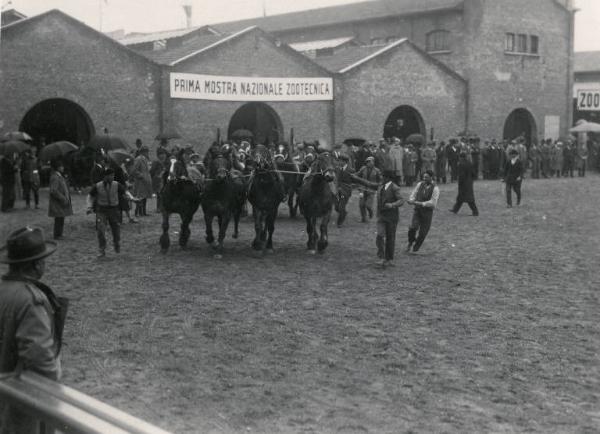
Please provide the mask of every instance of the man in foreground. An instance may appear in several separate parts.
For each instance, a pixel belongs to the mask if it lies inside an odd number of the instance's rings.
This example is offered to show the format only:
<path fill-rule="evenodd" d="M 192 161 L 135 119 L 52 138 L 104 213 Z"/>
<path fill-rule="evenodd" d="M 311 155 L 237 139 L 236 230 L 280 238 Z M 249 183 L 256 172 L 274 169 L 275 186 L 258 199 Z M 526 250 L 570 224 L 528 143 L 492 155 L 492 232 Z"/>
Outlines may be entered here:
<path fill-rule="evenodd" d="M 396 176 L 394 171 L 387 170 L 383 172 L 383 184 L 378 188 L 377 197 L 377 234 L 376 238 L 377 252 L 382 267 L 391 266 L 394 256 L 396 232 L 399 216 L 398 208 L 403 205 L 404 201 L 400 193 L 400 187 L 394 183 Z"/>
<path fill-rule="evenodd" d="M 430 169 L 423 174 L 423 180 L 419 182 L 411 194 L 408 203 L 415 206 L 412 219 L 408 232 L 408 245 L 406 251 L 415 253 L 419 251 L 430 229 L 434 210 L 437 205 L 439 197 L 439 188 L 433 182 L 433 172 Z"/>

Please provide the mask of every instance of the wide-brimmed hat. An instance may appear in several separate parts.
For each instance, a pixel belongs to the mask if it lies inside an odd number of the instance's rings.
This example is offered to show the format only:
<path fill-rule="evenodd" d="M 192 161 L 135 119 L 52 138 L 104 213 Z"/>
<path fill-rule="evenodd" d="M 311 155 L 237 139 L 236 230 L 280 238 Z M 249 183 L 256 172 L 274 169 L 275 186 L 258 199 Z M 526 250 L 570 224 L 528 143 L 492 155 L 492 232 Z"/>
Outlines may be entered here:
<path fill-rule="evenodd" d="M 12 232 L 9 236 L 4 246 L 0 248 L 0 263 L 10 264 L 28 262 L 41 259 L 52 254 L 56 250 L 57 246 L 55 242 L 45 241 L 44 234 L 41 228 L 35 227 L 25 227 Z"/>

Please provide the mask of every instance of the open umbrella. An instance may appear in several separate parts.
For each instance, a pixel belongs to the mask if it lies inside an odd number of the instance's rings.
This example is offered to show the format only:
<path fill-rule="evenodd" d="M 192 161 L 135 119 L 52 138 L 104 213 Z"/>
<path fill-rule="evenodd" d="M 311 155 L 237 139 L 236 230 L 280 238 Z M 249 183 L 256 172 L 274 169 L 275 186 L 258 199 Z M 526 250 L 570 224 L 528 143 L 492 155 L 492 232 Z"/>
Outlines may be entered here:
<path fill-rule="evenodd" d="M 117 149 L 129 149 L 129 145 L 120 137 L 106 134 L 102 134 L 93 136 L 87 146 L 99 151 L 100 149 L 104 149 L 106 151 Z"/>
<path fill-rule="evenodd" d="M 576 126 L 570 129 L 569 132 L 574 133 L 596 133 L 600 132 L 600 124 L 592 122 L 581 122 Z"/>
<path fill-rule="evenodd" d="M 411 134 L 406 138 L 406 142 L 409 143 L 413 144 L 417 144 L 421 145 L 425 143 L 425 138 L 423 135 L 419 134 Z"/>
<path fill-rule="evenodd" d="M 19 154 L 27 150 L 31 149 L 29 144 L 16 140 L 8 140 L 10 141 L 0 142 L 0 155 L 8 156 L 12 156 L 14 154 Z"/>
<path fill-rule="evenodd" d="M 117 149 L 113 150 L 109 150 L 107 153 L 108 157 L 119 166 L 124 163 L 128 160 L 130 160 L 134 158 L 130 153 L 124 150 L 120 149 Z"/>
<path fill-rule="evenodd" d="M 236 139 L 244 139 L 253 138 L 254 134 L 250 131 L 246 129 L 240 129 L 235 131 L 231 134 L 231 138 Z"/>
<path fill-rule="evenodd" d="M 360 146 L 366 142 L 366 139 L 365 139 L 361 137 L 352 137 L 344 140 L 343 143 L 347 145 L 351 145 Z"/>
<path fill-rule="evenodd" d="M 78 147 L 70 142 L 66 141 L 57 141 L 59 142 L 54 142 L 43 147 L 40 152 L 39 157 L 40 161 L 49 161 L 58 158 L 62 157 L 71 152 L 73 152 L 79 149 Z"/>
<path fill-rule="evenodd" d="M 3 137 L 2 141 L 8 141 L 13 140 L 25 142 L 29 142 L 33 140 L 31 136 L 24 132 L 18 131 L 14 132 L 8 132 L 3 135 Z"/>
<path fill-rule="evenodd" d="M 171 129 L 172 130 L 167 130 L 160 133 L 154 139 L 158 141 L 162 140 L 179 139 L 181 138 L 180 134 L 176 131 Z"/>

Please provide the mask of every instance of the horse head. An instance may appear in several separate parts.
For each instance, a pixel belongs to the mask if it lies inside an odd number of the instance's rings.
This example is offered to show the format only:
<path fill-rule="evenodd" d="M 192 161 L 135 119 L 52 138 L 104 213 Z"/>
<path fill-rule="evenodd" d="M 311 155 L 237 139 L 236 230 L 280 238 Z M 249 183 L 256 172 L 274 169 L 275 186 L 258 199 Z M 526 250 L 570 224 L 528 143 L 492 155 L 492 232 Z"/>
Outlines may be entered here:
<path fill-rule="evenodd" d="M 262 145 L 257 145 L 253 152 L 252 156 L 254 163 L 254 170 L 256 174 L 263 174 L 267 173 L 273 169 L 273 162 L 270 154 L 267 148 Z"/>
<path fill-rule="evenodd" d="M 322 153 L 316 158 L 311 167 L 311 173 L 317 176 L 323 176 L 327 182 L 332 182 L 335 178 L 335 170 L 332 157 L 329 153 Z"/>
<path fill-rule="evenodd" d="M 211 161 L 209 169 L 211 178 L 218 182 L 222 182 L 226 180 L 229 176 L 232 165 L 231 159 L 229 154 L 218 153 Z"/>

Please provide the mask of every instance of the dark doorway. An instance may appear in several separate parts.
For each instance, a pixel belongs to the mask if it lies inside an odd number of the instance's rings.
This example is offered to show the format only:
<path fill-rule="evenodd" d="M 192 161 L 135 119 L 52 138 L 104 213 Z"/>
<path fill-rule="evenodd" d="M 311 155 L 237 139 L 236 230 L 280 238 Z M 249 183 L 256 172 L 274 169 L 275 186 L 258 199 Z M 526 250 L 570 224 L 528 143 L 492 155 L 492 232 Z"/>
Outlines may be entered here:
<path fill-rule="evenodd" d="M 228 137 L 231 138 L 234 131 L 243 129 L 251 131 L 254 136 L 254 143 L 259 144 L 267 143 L 271 141 L 279 143 L 283 136 L 283 129 L 280 118 L 274 110 L 266 104 L 253 102 L 245 104 L 238 109 L 231 118 L 228 130 Z"/>
<path fill-rule="evenodd" d="M 83 109 L 77 104 L 65 99 L 48 99 L 37 104 L 26 113 L 20 125 L 20 130 L 28 133 L 34 140 L 35 146 L 40 146 L 42 138 L 44 139 L 46 144 L 61 140 L 68 141 L 79 146 L 88 143 L 91 137 L 94 133 L 94 128 L 91 119 Z"/>
<path fill-rule="evenodd" d="M 407 105 L 402 105 L 393 110 L 388 117 L 385 123 L 383 137 L 386 138 L 396 137 L 405 140 L 410 134 L 419 134 L 426 135 L 425 125 L 422 117 L 418 111 L 412 107 Z"/>
<path fill-rule="evenodd" d="M 508 117 L 505 122 L 503 136 L 504 140 L 514 140 L 520 137 L 523 137 L 527 146 L 530 146 L 533 142 L 537 143 L 537 130 L 535 120 L 532 114 L 526 109 L 520 108 L 513 111 Z"/>

